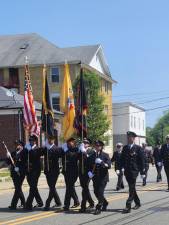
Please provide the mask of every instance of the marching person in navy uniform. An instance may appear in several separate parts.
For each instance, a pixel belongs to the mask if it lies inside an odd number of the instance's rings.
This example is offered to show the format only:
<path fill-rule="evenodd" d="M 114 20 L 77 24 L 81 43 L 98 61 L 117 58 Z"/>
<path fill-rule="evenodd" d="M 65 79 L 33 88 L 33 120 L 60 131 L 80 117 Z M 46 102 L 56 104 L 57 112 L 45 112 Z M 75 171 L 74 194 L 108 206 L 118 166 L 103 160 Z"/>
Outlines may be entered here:
<path fill-rule="evenodd" d="M 92 156 L 96 152 L 90 147 L 91 143 L 91 140 L 84 137 L 83 142 L 79 147 L 79 176 L 80 184 L 82 188 L 82 196 L 81 209 L 78 211 L 82 213 L 86 212 L 86 204 L 88 201 L 89 205 L 88 209 L 94 208 L 94 202 L 91 196 L 89 189 L 89 179 L 88 175 L 89 163 Z"/>
<path fill-rule="evenodd" d="M 30 188 L 28 197 L 26 203 L 26 209 L 28 210 L 32 210 L 32 205 L 34 198 L 36 199 L 37 203 L 37 205 L 33 207 L 41 207 L 43 206 L 43 202 L 38 190 L 38 182 L 41 172 L 41 160 L 40 162 L 41 154 L 41 150 L 37 145 L 38 138 L 34 135 L 31 135 L 29 139 L 29 144 L 28 142 L 25 146 L 24 152 L 25 156 L 26 174 L 27 181 L 29 185 Z"/>
<path fill-rule="evenodd" d="M 163 146 L 162 144 L 161 153 L 161 157 L 163 162 L 164 168 L 166 175 L 167 179 L 168 187 L 167 191 L 169 191 L 169 135 L 167 135 L 166 138 L 166 142 Z"/>
<path fill-rule="evenodd" d="M 63 151 L 62 156 L 62 164 L 63 168 L 62 172 L 64 176 L 66 187 L 66 191 L 65 195 L 63 211 L 69 211 L 70 203 L 72 197 L 74 201 L 74 205 L 70 208 L 75 208 L 79 206 L 80 205 L 77 194 L 76 195 L 75 184 L 76 183 L 78 176 L 78 156 L 79 154 L 78 149 L 75 144 L 75 139 L 73 138 L 69 138 L 66 143 L 65 142 L 62 146 Z"/>
<path fill-rule="evenodd" d="M 60 173 L 59 163 L 59 159 L 61 156 L 61 148 L 58 148 L 55 144 L 55 136 L 48 136 L 47 142 L 46 143 L 46 147 L 42 150 L 44 157 L 44 173 L 46 176 L 47 181 L 49 188 L 49 194 L 45 205 L 44 210 L 49 210 L 52 199 L 54 198 L 57 208 L 61 206 L 61 201 L 58 194 L 56 190 L 56 183 Z"/>
<path fill-rule="evenodd" d="M 115 171 L 118 177 L 117 185 L 116 186 L 116 190 L 119 191 L 120 189 L 124 189 L 123 176 L 123 170 L 121 168 L 121 155 L 123 147 L 123 144 L 121 143 L 117 143 L 116 146 L 116 151 L 115 151 L 111 160 L 113 164 L 114 162 L 115 166 Z"/>
<path fill-rule="evenodd" d="M 161 147 L 161 145 L 159 141 L 157 141 L 156 147 L 154 149 L 153 154 L 154 162 L 156 167 L 157 173 L 157 180 L 155 181 L 159 182 L 162 181 L 162 177 L 161 173 L 163 165 L 162 162 Z"/>
<path fill-rule="evenodd" d="M 146 143 L 142 143 L 142 149 L 144 154 L 145 166 L 145 177 L 143 179 L 143 186 L 145 186 L 147 181 L 147 177 L 149 168 L 149 163 L 152 163 L 153 165 L 153 160 L 151 151 L 148 149 L 147 148 L 147 144 Z"/>
<path fill-rule="evenodd" d="M 21 141 L 19 140 L 15 142 L 16 147 L 15 150 L 11 154 L 14 164 L 11 161 L 10 156 L 8 151 L 7 156 L 8 159 L 6 163 L 10 165 L 10 172 L 13 182 L 15 189 L 15 191 L 12 199 L 11 204 L 9 207 L 9 209 L 14 210 L 17 208 L 17 204 L 20 198 L 21 204 L 21 205 L 24 209 L 25 205 L 25 199 L 24 195 L 22 191 L 22 185 L 25 178 L 25 167 L 23 157 L 23 149 L 24 143 Z"/>
<path fill-rule="evenodd" d="M 137 136 L 134 132 L 128 131 L 127 134 L 127 138 L 128 144 L 123 147 L 121 158 L 121 169 L 124 169 L 124 174 L 126 178 L 129 188 L 129 196 L 126 202 L 126 207 L 123 211 L 123 213 L 130 213 L 131 209 L 131 205 L 134 199 L 135 205 L 136 206 L 132 209 L 138 209 L 141 205 L 140 200 L 137 194 L 136 189 L 136 180 L 139 173 L 139 171 L 142 176 L 142 179 L 145 175 L 144 176 L 145 168 L 143 151 L 140 146 L 139 146 L 134 143 L 135 139 Z"/>
<path fill-rule="evenodd" d="M 95 214 L 96 215 L 101 213 L 101 211 L 105 211 L 107 210 L 108 202 L 104 196 L 104 191 L 108 181 L 109 181 L 109 178 L 108 169 L 112 168 L 111 167 L 111 161 L 108 154 L 103 151 L 104 145 L 105 144 L 101 141 L 99 140 L 95 142 L 95 154 L 93 154 L 90 166 L 90 169 L 88 173 L 89 178 L 93 180 L 94 193 L 98 201 L 98 204 L 96 205 Z"/>

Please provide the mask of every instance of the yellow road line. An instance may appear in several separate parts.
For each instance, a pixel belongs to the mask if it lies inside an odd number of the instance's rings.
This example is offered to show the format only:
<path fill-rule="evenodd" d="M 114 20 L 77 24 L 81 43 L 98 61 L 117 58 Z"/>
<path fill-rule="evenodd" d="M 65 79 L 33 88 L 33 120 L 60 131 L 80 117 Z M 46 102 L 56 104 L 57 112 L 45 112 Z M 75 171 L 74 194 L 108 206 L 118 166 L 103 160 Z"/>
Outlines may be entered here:
<path fill-rule="evenodd" d="M 61 214 L 61 212 L 51 211 L 53 212 L 49 211 L 51 212 L 43 212 L 33 215 L 23 217 L 16 219 L 11 220 L 2 222 L 1 224 L 0 222 L 0 225 L 8 225 L 6 224 L 14 225 L 26 223 L 33 221 L 39 220 L 45 218 L 50 217 L 52 216 Z M 160 184 L 159 186 L 153 185 L 149 187 L 146 187 L 146 188 L 146 190 L 138 190 L 139 193 L 144 193 L 149 191 L 150 190 L 154 190 L 160 188 L 158 187 L 166 186 L 166 184 Z M 117 196 L 109 197 L 106 199 L 111 202 L 111 201 L 118 200 L 125 198 L 127 195 L 128 197 L 128 193 L 123 193 L 121 196 Z M 143 188 L 141 189 L 144 189 L 145 187 Z"/>

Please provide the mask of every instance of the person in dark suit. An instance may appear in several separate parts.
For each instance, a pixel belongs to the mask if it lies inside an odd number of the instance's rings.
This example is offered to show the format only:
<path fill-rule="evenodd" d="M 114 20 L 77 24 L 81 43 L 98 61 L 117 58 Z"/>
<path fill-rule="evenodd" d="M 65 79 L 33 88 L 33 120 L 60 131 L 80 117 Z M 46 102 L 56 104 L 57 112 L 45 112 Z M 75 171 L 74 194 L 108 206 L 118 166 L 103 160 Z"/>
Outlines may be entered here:
<path fill-rule="evenodd" d="M 166 142 L 163 146 L 162 144 L 161 152 L 161 156 L 164 167 L 164 169 L 166 174 L 168 186 L 167 191 L 169 191 L 169 135 L 167 135 L 166 138 Z"/>
<path fill-rule="evenodd" d="M 107 210 L 108 202 L 104 196 L 104 191 L 108 181 L 109 181 L 109 176 L 108 169 L 112 168 L 111 167 L 111 161 L 108 154 L 103 151 L 104 145 L 105 144 L 101 141 L 99 140 L 95 142 L 95 154 L 92 155 L 90 164 L 89 169 L 90 169 L 88 173 L 89 178 L 93 180 L 94 193 L 98 201 L 97 206 L 96 204 L 95 215 L 102 213 L 101 212 L 101 211 L 105 211 Z"/>
<path fill-rule="evenodd" d="M 145 177 L 143 179 L 143 186 L 145 186 L 147 182 L 147 178 L 149 167 L 149 163 L 152 163 L 153 165 L 153 159 L 151 151 L 148 149 L 147 150 L 147 145 L 146 143 L 142 143 L 142 147 L 144 155 L 145 169 Z"/>
<path fill-rule="evenodd" d="M 24 195 L 22 191 L 22 185 L 25 178 L 25 167 L 23 157 L 23 149 L 24 143 L 21 141 L 19 140 L 15 142 L 15 152 L 14 150 L 11 154 L 14 164 L 11 161 L 9 153 L 7 153 L 7 164 L 10 165 L 10 172 L 13 182 L 15 190 L 11 203 L 11 204 L 9 207 L 9 209 L 14 210 L 17 208 L 17 205 L 20 198 L 21 203 L 21 207 L 25 208 L 25 199 Z"/>
<path fill-rule="evenodd" d="M 111 160 L 113 164 L 114 162 L 115 166 L 115 171 L 118 177 L 117 185 L 116 186 L 116 190 L 119 191 L 120 189 L 124 189 L 123 176 L 123 171 L 122 169 L 119 170 L 120 167 L 121 169 L 121 155 L 122 151 L 123 145 L 122 143 L 117 143 L 116 146 L 116 151 L 115 151 Z"/>
<path fill-rule="evenodd" d="M 90 146 L 91 144 L 91 140 L 86 138 L 84 138 L 83 142 L 79 147 L 79 176 L 80 184 L 82 188 L 82 195 L 81 210 L 80 208 L 79 212 L 82 213 L 86 212 L 86 206 L 87 200 L 89 203 L 89 207 L 87 208 L 94 208 L 94 202 L 91 196 L 89 189 L 89 180 L 90 182 L 88 175 L 88 171 L 90 159 L 95 152 Z"/>
<path fill-rule="evenodd" d="M 36 199 L 37 203 L 37 205 L 33 207 L 41 207 L 43 206 L 43 202 L 38 190 L 38 182 L 41 172 L 41 164 L 40 159 L 42 152 L 41 154 L 41 150 L 37 145 L 37 138 L 35 135 L 31 135 L 29 139 L 29 143 L 26 144 L 24 150 L 24 154 L 26 169 L 26 176 L 28 184 L 30 188 L 29 190 L 29 194 L 26 203 L 26 210 L 32 210 L 32 205 L 34 198 Z"/>
<path fill-rule="evenodd" d="M 135 137 L 137 136 L 134 132 L 128 131 L 127 134 L 127 138 L 128 144 L 124 146 L 122 151 L 121 158 L 121 169 L 124 169 L 124 174 L 126 178 L 129 188 L 129 196 L 126 202 L 126 207 L 123 211 L 123 213 L 130 213 L 131 209 L 131 205 L 134 200 L 135 203 L 135 207 L 132 209 L 138 209 L 141 205 L 140 200 L 137 194 L 136 189 L 136 180 L 139 173 L 139 171 L 141 175 L 144 176 L 145 170 L 144 157 L 143 152 L 140 146 L 136 145 L 134 141 L 135 141 Z"/>
<path fill-rule="evenodd" d="M 159 141 L 158 140 L 155 149 L 154 147 L 153 156 L 157 172 L 157 179 L 156 181 L 158 182 L 162 181 L 162 177 L 161 173 L 163 165 L 162 163 L 161 150 L 161 145 Z"/>
<path fill-rule="evenodd" d="M 67 140 L 67 142 L 62 145 L 63 152 L 62 155 L 62 164 L 63 168 L 62 172 L 64 176 L 66 187 L 66 191 L 65 195 L 63 211 L 69 211 L 70 203 L 72 197 L 74 201 L 74 205 L 70 208 L 75 208 L 79 206 L 80 205 L 78 197 L 76 193 L 75 186 L 78 176 L 78 148 L 76 147 L 75 140 L 74 138 L 71 138 Z"/>
<path fill-rule="evenodd" d="M 48 186 L 49 186 L 49 194 L 45 205 L 44 210 L 47 211 L 50 209 L 50 204 L 53 198 L 54 198 L 57 207 L 61 207 L 61 201 L 58 194 L 56 190 L 56 183 L 60 173 L 59 163 L 59 159 L 61 156 L 62 150 L 55 145 L 55 136 L 48 136 L 45 148 L 42 149 L 42 153 L 44 156 L 44 173 L 46 177 Z"/>

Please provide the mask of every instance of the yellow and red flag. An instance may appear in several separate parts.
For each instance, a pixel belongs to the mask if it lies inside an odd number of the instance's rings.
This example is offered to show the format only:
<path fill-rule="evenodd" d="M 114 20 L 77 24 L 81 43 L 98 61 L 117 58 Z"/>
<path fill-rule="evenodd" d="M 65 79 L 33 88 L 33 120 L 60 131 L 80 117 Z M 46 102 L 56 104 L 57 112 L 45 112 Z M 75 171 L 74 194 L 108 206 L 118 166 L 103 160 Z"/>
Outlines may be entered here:
<path fill-rule="evenodd" d="M 64 66 L 64 77 L 62 86 L 61 90 L 60 101 L 60 106 L 61 110 L 64 114 L 62 125 L 63 135 L 64 140 L 67 140 L 74 134 L 75 130 L 73 126 L 74 125 L 75 113 L 75 109 L 73 92 L 71 80 L 69 70 L 69 66 L 70 65 L 66 64 Z"/>

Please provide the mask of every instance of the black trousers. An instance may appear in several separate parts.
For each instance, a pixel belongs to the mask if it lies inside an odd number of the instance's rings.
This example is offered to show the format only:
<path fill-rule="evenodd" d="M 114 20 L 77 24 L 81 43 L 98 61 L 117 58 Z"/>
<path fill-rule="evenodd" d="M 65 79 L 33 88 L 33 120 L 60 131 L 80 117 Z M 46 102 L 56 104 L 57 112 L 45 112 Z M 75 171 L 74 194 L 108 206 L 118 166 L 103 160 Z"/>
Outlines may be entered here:
<path fill-rule="evenodd" d="M 119 176 L 118 174 L 117 188 L 120 188 L 118 189 L 124 188 L 123 177 L 123 173 L 121 170 Z"/>
<path fill-rule="evenodd" d="M 126 202 L 126 206 L 127 208 L 131 208 L 131 205 L 133 201 L 133 199 L 136 205 L 140 205 L 140 200 L 137 194 L 136 189 L 136 178 L 134 178 L 130 176 L 126 176 L 126 178 L 129 188 L 129 196 Z"/>
<path fill-rule="evenodd" d="M 169 187 L 169 162 L 164 164 L 164 169 L 166 174 L 168 185 L 168 189 Z"/>
<path fill-rule="evenodd" d="M 79 174 L 79 176 L 80 184 L 82 188 L 82 198 L 81 207 L 82 209 L 86 209 L 86 204 L 88 200 L 89 204 L 90 205 L 94 205 L 94 202 L 91 196 L 89 189 L 89 183 L 90 181 L 87 173 L 83 174 L 85 175 Z"/>
<path fill-rule="evenodd" d="M 46 201 L 46 206 L 49 207 L 52 200 L 54 198 L 56 205 L 61 205 L 61 201 L 58 194 L 56 190 L 56 184 L 59 174 L 60 173 L 47 173 L 46 175 L 47 183 L 49 187 L 49 193 L 48 197 Z"/>
<path fill-rule="evenodd" d="M 107 184 L 107 179 L 108 181 L 107 177 L 101 178 L 103 177 L 95 176 L 94 175 L 93 180 L 94 193 L 98 201 L 98 204 L 96 206 L 97 209 L 101 209 L 102 206 L 107 205 L 108 202 L 107 201 L 104 196 L 104 191 Z"/>
<path fill-rule="evenodd" d="M 40 175 L 40 171 L 31 171 L 31 172 L 27 174 L 27 181 L 29 185 L 30 188 L 28 197 L 26 203 L 26 207 L 31 208 L 32 208 L 33 199 L 35 198 L 38 204 L 43 204 L 43 202 L 39 193 L 38 189 L 37 185 L 38 187 L 38 182 Z"/>
<path fill-rule="evenodd" d="M 19 200 L 20 198 L 21 204 L 21 205 L 25 206 L 25 199 L 22 189 L 22 185 L 25 178 L 25 174 L 21 174 L 19 175 L 15 172 L 14 171 L 11 175 L 13 182 L 15 190 L 14 193 L 11 203 L 11 207 L 15 207 L 14 208 L 16 207 Z"/>
<path fill-rule="evenodd" d="M 72 197 L 74 201 L 75 206 L 77 204 L 79 204 L 78 196 L 77 196 L 75 188 L 75 184 L 77 180 L 78 176 L 78 171 L 77 173 L 73 171 L 72 170 L 72 174 L 69 170 L 69 172 L 64 173 L 64 177 L 66 186 L 66 190 L 64 202 L 64 206 L 68 208 L 69 208 L 71 199 Z"/>
<path fill-rule="evenodd" d="M 146 164 L 145 171 L 145 177 L 143 179 L 143 184 L 146 184 L 148 173 L 149 167 L 149 163 L 147 166 Z"/>
<path fill-rule="evenodd" d="M 157 172 L 157 181 L 161 180 L 162 178 L 161 172 L 162 170 L 162 166 L 158 166 L 156 162 L 155 164 Z"/>

